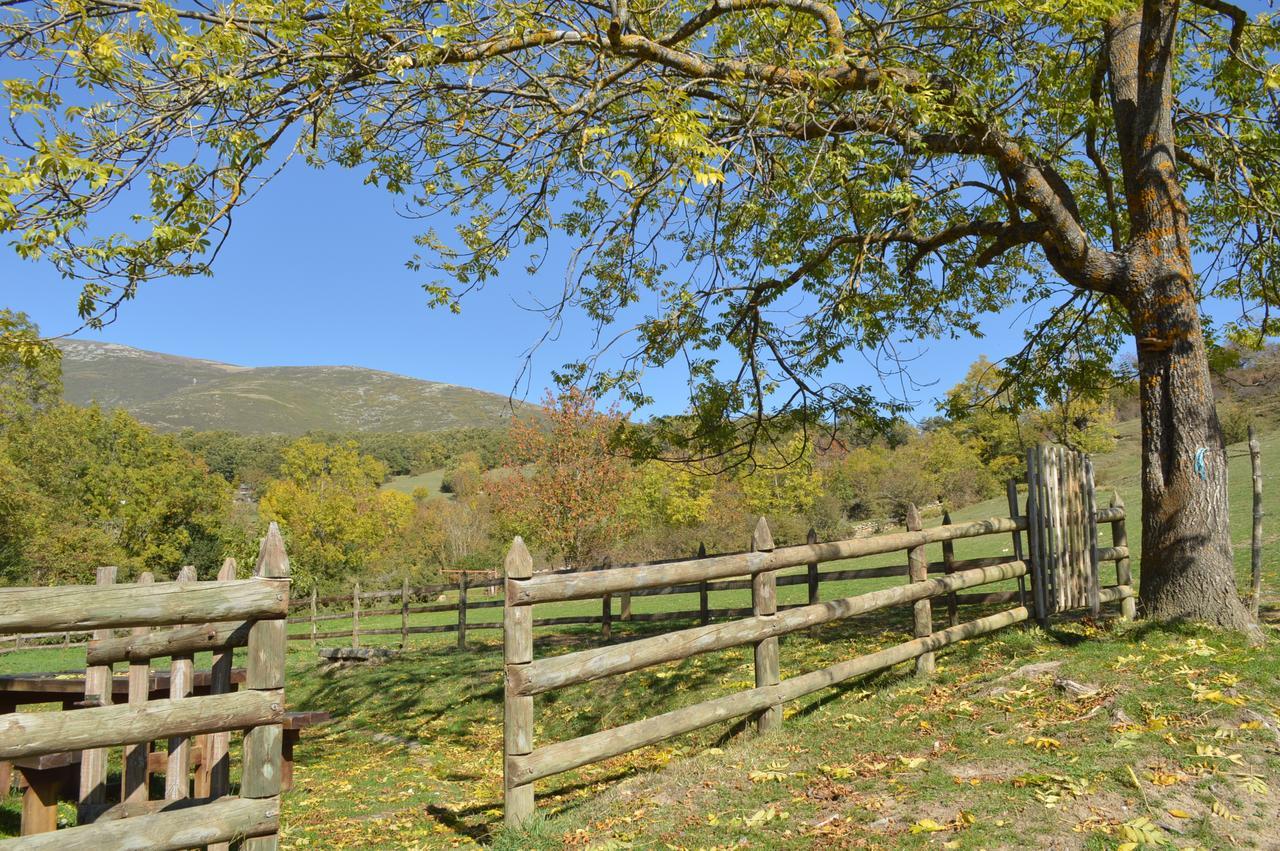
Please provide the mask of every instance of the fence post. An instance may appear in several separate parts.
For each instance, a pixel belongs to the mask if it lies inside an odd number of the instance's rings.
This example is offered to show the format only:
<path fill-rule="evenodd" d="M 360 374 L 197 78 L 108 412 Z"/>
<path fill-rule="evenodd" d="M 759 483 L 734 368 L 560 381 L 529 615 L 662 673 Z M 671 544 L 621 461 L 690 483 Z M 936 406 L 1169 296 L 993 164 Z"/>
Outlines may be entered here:
<path fill-rule="evenodd" d="M 124 746 L 122 770 L 121 801 L 126 803 L 145 801 L 149 798 L 149 780 L 148 759 L 151 748 L 150 743 L 144 742 Z M 133 705 L 144 705 L 149 699 L 150 660 L 131 660 L 128 665 L 128 704 Z M 154 575 L 149 571 L 138 575 L 137 584 L 143 586 L 153 584 Z M 150 631 L 148 627 L 137 627 L 132 630 L 133 635 L 143 635 Z"/>
<path fill-rule="evenodd" d="M 1252 500 L 1253 514 L 1251 548 L 1251 579 L 1252 595 L 1251 608 L 1255 621 L 1260 615 L 1261 585 L 1263 515 L 1262 502 L 1262 474 L 1260 452 L 1260 446 L 1254 425 L 1250 423 L 1248 433 L 1248 444 L 1251 463 L 1252 481 Z"/>
<path fill-rule="evenodd" d="M 699 584 L 699 608 L 700 624 L 707 625 L 710 619 L 709 608 L 709 593 L 708 582 L 704 577 Z M 706 553 L 705 543 L 700 543 L 697 554 L 697 558 L 701 559 L 706 558 L 707 552 Z"/>
<path fill-rule="evenodd" d="M 210 798 L 216 799 L 230 794 L 230 732 L 221 732 L 206 736 L 201 772 L 207 777 L 207 787 L 203 792 Z M 212 653 L 210 694 L 231 693 L 234 649 L 228 648 Z M 228 581 L 237 579 L 237 564 L 235 558 L 226 558 L 217 576 L 219 581 Z M 216 843 L 208 846 L 208 851 L 229 851 L 230 843 Z"/>
<path fill-rule="evenodd" d="M 105 803 L 105 785 L 107 777 L 108 750 L 103 748 L 82 751 L 79 802 L 80 823 L 89 823 L 88 809 Z M 104 706 L 113 703 L 112 665 L 86 666 L 85 681 L 85 702 Z M 117 566 L 104 566 L 96 569 L 96 584 L 100 586 L 115 584 L 117 575 Z M 100 629 L 93 632 L 93 639 L 110 639 L 114 633 L 109 629 Z"/>
<path fill-rule="evenodd" d="M 1116 565 L 1117 585 L 1131 586 L 1132 581 L 1129 556 L 1116 559 Z M 1127 547 L 1127 534 L 1125 517 L 1112 521 L 1112 544 L 1116 547 Z M 1127 596 L 1121 602 L 1122 619 L 1133 620 L 1136 615 L 1136 604 L 1133 596 Z M 1118 491 L 1113 491 L 1110 503 L 1112 508 L 1124 509 L 1124 502 Z"/>
<path fill-rule="evenodd" d="M 167 765 L 165 775 L 165 799 L 170 801 L 189 798 L 189 778 L 191 741 L 189 737 L 171 737 L 168 741 Z M 194 667 L 194 659 L 192 654 L 172 656 L 170 670 L 169 699 L 181 699 L 191 696 Z M 194 566 L 183 566 L 175 579 L 179 583 L 188 583 L 197 580 Z"/>
<path fill-rule="evenodd" d="M 624 621 L 630 621 L 632 614 L 632 594 L 629 592 L 624 592 L 620 594 L 620 620 Z"/>
<path fill-rule="evenodd" d="M 516 536 L 504 560 L 507 582 L 504 605 L 504 823 L 510 827 L 518 827 L 534 812 L 534 788 L 532 784 L 514 785 L 511 776 L 511 758 L 533 752 L 533 697 L 512 694 L 512 672 L 516 667 L 530 664 L 533 658 L 532 605 L 514 605 L 511 601 L 511 581 L 532 577 L 532 558 L 522 539 Z"/>
<path fill-rule="evenodd" d="M 458 619 L 457 646 L 458 650 L 466 650 L 467 620 L 467 573 L 465 569 L 459 571 L 458 586 L 458 604 L 457 615 Z"/>
<path fill-rule="evenodd" d="M 407 649 L 409 622 L 408 624 L 409 612 L 409 581 L 407 577 L 402 578 L 401 601 L 401 643 L 400 648 L 402 652 Z"/>
<path fill-rule="evenodd" d="M 278 798 L 282 788 L 283 762 L 283 724 L 276 723 L 251 728 L 244 734 L 243 763 L 240 797 L 250 799 Z M 286 620 L 282 618 L 254 621 L 249 633 L 245 688 L 255 690 L 281 690 L 285 687 Z M 281 579 L 280 592 L 287 606 L 290 567 L 284 544 L 277 525 L 273 521 L 261 546 L 255 574 L 260 577 Z M 242 846 L 243 851 L 272 851 L 278 847 L 278 833 L 267 836 L 247 839 Z"/>
<path fill-rule="evenodd" d="M 819 603 L 819 585 L 818 562 L 814 561 L 807 564 L 808 603 L 812 605 Z M 806 536 L 806 544 L 813 545 L 817 543 L 817 534 L 814 528 L 810 527 Z"/>
<path fill-rule="evenodd" d="M 611 639 L 612 615 L 611 594 L 604 594 L 602 597 L 602 613 L 601 617 L 602 627 L 602 636 L 603 640 L 607 641 Z"/>
<path fill-rule="evenodd" d="M 311 642 L 314 649 L 316 643 L 317 623 L 317 591 L 313 585 L 310 595 L 310 622 Z"/>
<path fill-rule="evenodd" d="M 954 572 L 954 542 L 948 539 L 942 542 L 943 561 L 945 574 L 949 575 Z M 953 591 L 948 596 L 947 602 L 948 616 L 948 626 L 955 626 L 959 624 L 957 593 Z M 942 517 L 942 525 L 950 525 L 952 521 L 948 511 L 944 509 Z"/>
<path fill-rule="evenodd" d="M 1020 518 L 1019 511 L 1016 479 L 1010 479 L 1007 483 L 1007 497 L 1010 519 L 1016 521 Z M 1012 534 L 1013 553 L 1015 560 L 1025 562 L 1021 533 L 1016 528 Z M 1018 576 L 1019 607 L 1026 607 L 1027 603 L 1026 596 L 1025 574 Z M 1028 536 L 1030 536 L 1030 523 L 1028 519 Z"/>
<path fill-rule="evenodd" d="M 757 687 L 778 685 L 780 678 L 779 653 L 779 639 L 775 636 L 756 642 L 754 648 L 755 670 L 755 682 Z M 761 571 L 752 576 L 752 598 L 754 615 L 761 617 L 776 617 L 777 608 L 776 595 L 776 571 Z M 765 708 L 755 719 L 758 733 L 766 733 L 780 728 L 782 721 L 782 704 L 778 703 Z M 752 550 L 756 552 L 768 552 L 774 550 L 774 543 L 767 521 L 762 516 L 758 521 L 752 537 Z"/>
<path fill-rule="evenodd" d="M 354 583 L 353 590 L 353 605 L 352 628 L 352 648 L 359 648 L 360 594 L 360 584 L 358 580 Z"/>
<path fill-rule="evenodd" d="M 925 598 L 915 602 L 913 607 L 914 625 L 914 635 L 917 639 L 932 635 L 932 616 L 931 599 Z M 928 581 L 928 565 L 925 547 L 922 545 L 908 549 L 909 582 L 913 583 Z M 935 669 L 935 654 L 931 651 L 918 656 L 916 660 L 916 674 L 932 674 Z M 906 526 L 909 531 L 919 531 L 923 528 L 918 508 L 911 502 L 907 507 Z"/>

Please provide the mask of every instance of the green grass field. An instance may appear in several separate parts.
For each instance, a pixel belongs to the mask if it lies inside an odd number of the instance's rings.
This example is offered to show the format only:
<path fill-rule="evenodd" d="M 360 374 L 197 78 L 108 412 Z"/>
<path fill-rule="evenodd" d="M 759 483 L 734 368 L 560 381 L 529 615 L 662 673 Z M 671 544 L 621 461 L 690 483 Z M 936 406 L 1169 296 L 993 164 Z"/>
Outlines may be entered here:
<path fill-rule="evenodd" d="M 307 735 L 299 749 L 295 788 L 285 799 L 286 848 L 447 848 L 494 844 L 500 848 L 924 847 L 993 848 L 1063 848 L 1280 847 L 1270 812 L 1280 800 L 1280 733 L 1270 726 L 1280 707 L 1275 644 L 1253 649 L 1231 636 L 1191 627 L 1125 626 L 1107 620 L 1056 625 L 1052 631 L 1016 628 L 944 650 L 934 679 L 916 679 L 907 665 L 788 704 L 782 732 L 759 738 L 725 724 L 538 783 L 539 816 L 526 833 L 501 831 L 501 631 L 473 631 L 468 652 L 454 650 L 452 634 L 415 636 L 409 652 L 377 666 L 339 670 L 322 666 L 307 641 L 290 642 L 289 708 L 330 710 L 338 720 Z M 751 648 L 742 647 L 566 689 L 535 699 L 535 744 L 550 743 L 753 686 Z M 784 637 L 780 654 L 783 678 L 903 641 L 911 632 L 911 612 L 905 607 Z M 1131 547 L 1140 550 L 1138 467 L 1130 425 L 1116 453 L 1096 460 L 1100 489 L 1118 487 L 1134 518 L 1128 524 Z M 1231 448 L 1232 527 L 1242 588 L 1247 584 L 1250 505 L 1247 455 Z M 0 655 L 0 671 L 81 668 L 84 651 L 52 649 Z M 542 656 L 599 644 L 599 626 L 538 629 L 536 654 Z M 1098 689 L 1080 698 L 1054 687 L 1052 676 L 1014 676 L 1023 664 L 1060 662 L 1058 674 Z M 957 542 L 957 559 L 1010 552 L 1007 535 Z M 697 609 L 697 595 L 634 598 L 635 612 Z M 1280 563 L 1271 529 L 1265 559 L 1264 604 L 1273 618 Z M 904 580 L 891 578 L 822 584 L 823 599 L 860 593 Z M 600 614 L 598 601 L 538 606 L 537 617 Z M 956 521 L 1008 514 L 1003 498 L 957 511 Z M 614 623 L 614 640 L 675 624 Z M 749 592 L 713 593 L 712 607 L 749 606 Z M 0 832 L 16 830 L 17 798 L 0 804 Z M 1273 461 L 1265 483 L 1269 515 L 1280 507 Z M 398 628 L 399 616 L 362 618 L 362 628 Z M 780 603 L 804 602 L 804 586 L 779 588 Z M 498 622 L 499 607 L 471 612 L 471 623 Z M 1263 435 L 1264 460 L 1280 452 L 1280 435 Z M 453 621 L 445 614 L 414 616 L 415 625 Z M 896 554 L 857 562 L 859 566 L 902 563 Z M 398 643 L 397 637 L 363 639 L 368 646 Z M 322 629 L 350 629 L 349 621 L 333 621 Z"/>
<path fill-rule="evenodd" d="M 416 475 L 394 476 L 382 486 L 381 490 L 392 490 L 411 495 L 420 488 L 424 488 L 433 496 L 442 494 L 441 487 L 445 470 L 440 468 Z"/>

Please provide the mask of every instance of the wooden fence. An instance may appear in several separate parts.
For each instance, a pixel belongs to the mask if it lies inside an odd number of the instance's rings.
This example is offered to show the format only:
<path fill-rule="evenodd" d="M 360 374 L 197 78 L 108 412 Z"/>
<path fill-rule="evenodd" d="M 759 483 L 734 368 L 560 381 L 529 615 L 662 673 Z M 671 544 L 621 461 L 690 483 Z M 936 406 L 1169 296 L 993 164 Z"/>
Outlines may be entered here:
<path fill-rule="evenodd" d="M 914 658 L 921 674 L 933 671 L 933 652 L 950 644 L 1027 620 L 1032 615 L 1024 583 L 1029 571 L 1022 543 L 1029 521 L 1017 511 L 1016 486 L 1009 483 L 1010 517 L 924 528 L 913 505 L 908 515 L 907 531 L 847 540 L 776 548 L 763 517 L 758 524 L 750 552 L 586 572 L 532 573 L 532 560 L 520 537 L 515 539 L 505 560 L 504 659 L 504 798 L 506 823 L 515 827 L 533 814 L 535 781 L 727 720 L 751 717 L 761 733 L 781 727 L 783 703 Z M 754 647 L 755 687 L 579 738 L 534 747 L 533 730 L 534 696 L 562 688 L 748 643 Z M 697 612 L 664 613 L 661 617 L 700 617 L 700 625 L 613 645 L 600 646 L 543 659 L 533 658 L 534 605 L 613 596 L 698 592 L 701 605 Z M 779 636 L 898 605 L 910 604 L 914 615 L 913 637 L 900 645 L 780 680 Z M 1116 495 L 1110 507 L 1094 513 L 1087 525 L 1110 524 L 1112 545 L 1094 549 L 1099 560 L 1116 563 L 1116 584 L 1099 590 L 1099 603 L 1122 602 L 1122 615 L 1131 618 L 1133 591 L 1129 582 L 1124 508 Z M 818 599 L 821 582 L 906 575 L 908 584 L 828 601 Z M 956 560 L 953 542 L 992 535 L 1011 535 L 1012 555 Z M 752 609 L 717 612 L 706 607 L 706 591 L 748 587 L 752 590 Z M 820 564 L 901 551 L 905 557 L 901 566 L 820 571 Z M 808 604 L 780 608 L 775 600 L 778 585 L 802 583 L 809 587 Z M 1016 603 L 1005 610 L 961 623 L 959 605 Z M 936 631 L 931 600 L 946 597 L 949 626 Z M 1018 580 L 1018 590 L 966 594 L 958 592 L 1008 580 Z M 929 562 L 926 547 L 941 544 L 943 560 Z M 806 567 L 806 573 L 778 576 L 780 569 Z M 727 615 L 738 619 L 708 625 L 713 615 Z"/>
<path fill-rule="evenodd" d="M 147 848 L 151 849 L 224 848 L 233 841 L 252 851 L 277 848 L 283 762 L 282 751 L 285 702 L 285 616 L 288 610 L 289 564 L 279 529 L 273 523 L 261 547 L 254 579 L 238 580 L 223 574 L 218 581 L 151 583 L 145 576 L 135 585 L 115 585 L 115 568 L 100 569 L 97 586 L 0 589 L 0 633 L 32 633 L 93 630 L 87 658 L 84 702 L 63 711 L 0 714 L 0 761 L 35 760 L 78 753 L 80 763 L 79 826 L 55 831 L 56 823 L 39 825 L 40 833 L 0 842 L 0 849 Z M 209 695 L 192 696 L 192 654 L 214 650 Z M 230 795 L 230 731 L 244 730 L 240 795 Z M 151 659 L 171 656 L 168 699 L 151 699 Z M 108 803 L 108 754 L 113 747 L 123 747 L 119 803 Z M 128 662 L 128 704 L 112 705 L 114 663 Z M 232 648 L 247 646 L 247 663 L 242 690 L 232 690 Z M 149 771 L 165 772 L 165 799 L 149 800 Z M 200 737 L 200 767 L 191 790 L 192 737 Z M 27 797 L 47 811 L 42 789 L 28 788 Z M 150 754 L 150 742 L 168 739 L 167 754 Z"/>

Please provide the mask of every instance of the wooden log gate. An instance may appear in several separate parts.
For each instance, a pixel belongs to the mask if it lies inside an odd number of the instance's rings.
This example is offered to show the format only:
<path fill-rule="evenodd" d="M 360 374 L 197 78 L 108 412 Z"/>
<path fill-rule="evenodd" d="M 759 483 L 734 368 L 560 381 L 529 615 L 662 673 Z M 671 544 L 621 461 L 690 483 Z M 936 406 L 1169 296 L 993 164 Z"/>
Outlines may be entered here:
<path fill-rule="evenodd" d="M 115 585 L 115 568 L 99 570 L 99 585 L 0 589 L 0 633 L 94 630 L 86 671 L 84 704 L 63 711 L 0 714 L 0 760 L 31 760 L 80 753 L 79 825 L 61 830 L 43 824 L 44 832 L 0 841 L 0 851 L 108 848 L 186 849 L 196 847 L 225 848 L 234 841 L 247 851 L 277 849 L 282 780 L 285 707 L 285 618 L 288 610 L 289 563 L 278 527 L 273 523 L 262 543 L 254 578 L 238 581 L 225 568 L 218 581 L 149 582 L 145 574 L 136 585 Z M 214 650 L 211 694 L 190 697 L 192 654 Z M 172 657 L 169 698 L 148 700 L 152 658 Z M 119 804 L 107 801 L 107 761 L 109 749 L 123 747 L 123 772 Z M 240 795 L 230 796 L 229 733 L 244 730 Z M 112 667 L 127 661 L 130 685 L 127 705 L 112 705 Z M 242 691 L 232 690 L 231 650 L 247 645 L 247 667 Z M 149 771 L 166 773 L 165 799 L 149 801 Z M 190 788 L 191 737 L 200 737 L 201 765 Z M 150 758 L 150 742 L 167 739 L 170 745 L 163 764 Z M 133 629 L 129 636 L 115 637 L 117 629 Z M 38 797 L 49 790 L 27 791 Z"/>
<path fill-rule="evenodd" d="M 811 533 L 806 544 L 776 548 L 764 518 L 759 519 L 749 552 L 681 560 L 592 571 L 532 574 L 533 561 L 521 538 L 515 538 L 505 559 L 504 654 L 504 807 L 506 824 L 519 827 L 534 813 L 534 782 L 724 721 L 749 717 L 759 733 L 781 728 L 783 703 L 913 659 L 919 675 L 932 674 L 934 652 L 950 644 L 1072 608 L 1120 602 L 1122 618 L 1134 617 L 1123 503 L 1116 493 L 1107 508 L 1095 509 L 1091 466 L 1083 458 L 1054 447 L 1037 447 L 1029 457 L 1027 509 L 1019 513 L 1017 482 L 1008 483 L 1009 517 L 923 528 L 918 511 L 910 506 L 906 531 L 819 544 Z M 746 644 L 754 646 L 755 687 L 570 740 L 537 746 L 533 740 L 534 697 L 558 689 Z M 699 626 L 535 660 L 533 628 L 535 604 L 667 593 L 699 593 L 699 611 L 654 616 L 698 617 Z M 783 635 L 898 605 L 913 607 L 913 636 L 904 643 L 781 680 L 778 638 Z M 827 601 L 819 600 L 820 582 L 905 575 L 908 584 Z M 1009 556 L 955 559 L 955 541 L 992 535 L 1012 535 L 1012 552 Z M 753 608 L 708 612 L 707 591 L 751 588 Z M 819 571 L 820 564 L 896 552 L 905 554 L 904 565 Z M 1014 607 L 961 623 L 958 605 L 1010 603 Z M 777 606 L 778 585 L 806 584 L 808 604 Z M 960 595 L 964 589 L 1016 580 L 1017 590 Z M 948 627 L 935 629 L 932 604 L 934 598 L 946 598 Z M 1116 584 L 1100 588 L 1098 563 L 1115 562 Z M 1111 524 L 1111 547 L 1098 546 L 1097 523 Z M 928 561 L 927 546 L 942 544 L 942 561 Z M 709 614 L 740 619 L 709 623 Z M 1027 599 L 1025 581 L 1030 576 L 1032 601 Z M 805 572 L 778 575 L 795 567 Z"/>

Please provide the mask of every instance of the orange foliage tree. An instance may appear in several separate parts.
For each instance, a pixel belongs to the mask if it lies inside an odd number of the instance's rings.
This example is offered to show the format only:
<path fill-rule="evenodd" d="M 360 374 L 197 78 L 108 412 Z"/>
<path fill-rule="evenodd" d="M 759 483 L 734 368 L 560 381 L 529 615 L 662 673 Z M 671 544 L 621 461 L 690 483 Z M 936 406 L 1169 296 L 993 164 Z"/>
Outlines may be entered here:
<path fill-rule="evenodd" d="M 514 418 L 510 428 L 507 475 L 494 480 L 489 487 L 495 509 L 505 531 L 522 536 L 535 549 L 570 566 L 585 566 L 613 551 L 633 530 L 621 507 L 635 474 L 629 461 L 612 451 L 613 438 L 626 426 L 626 419 L 614 408 L 598 412 L 594 398 L 576 389 L 556 395 L 549 392 L 544 401 L 545 410 L 536 415 Z"/>

